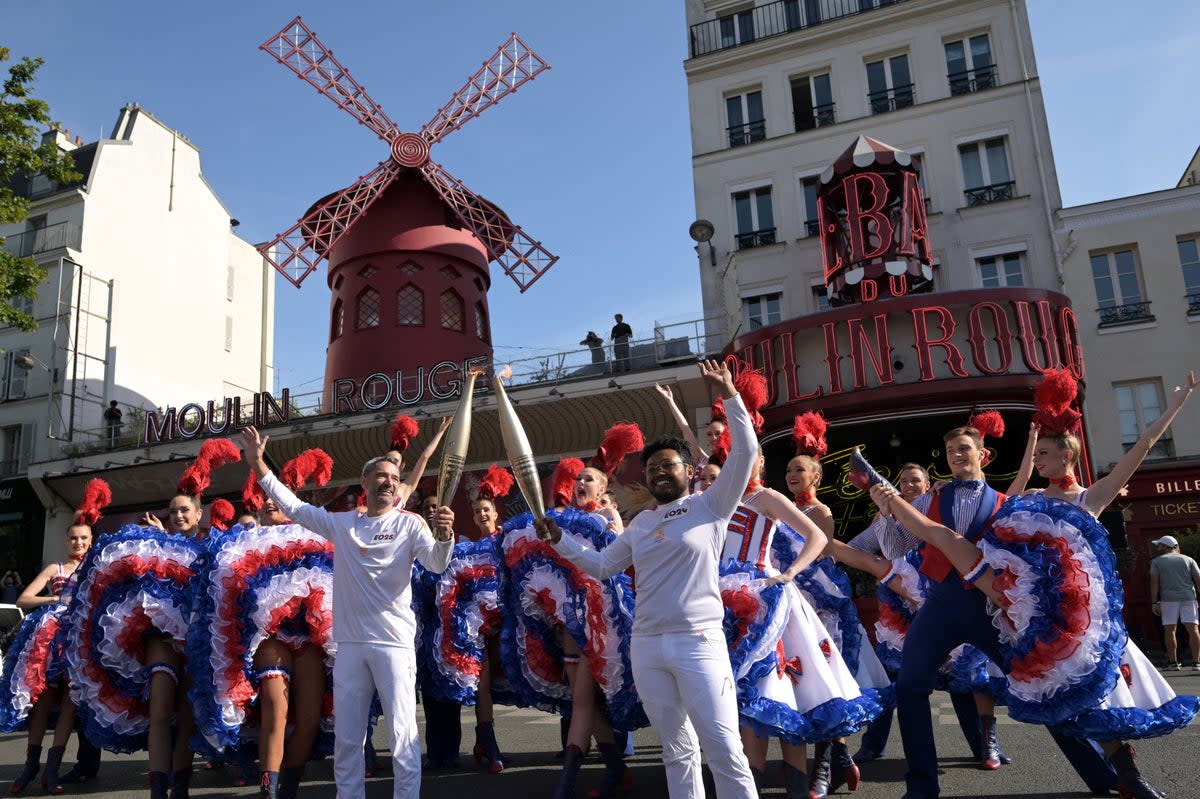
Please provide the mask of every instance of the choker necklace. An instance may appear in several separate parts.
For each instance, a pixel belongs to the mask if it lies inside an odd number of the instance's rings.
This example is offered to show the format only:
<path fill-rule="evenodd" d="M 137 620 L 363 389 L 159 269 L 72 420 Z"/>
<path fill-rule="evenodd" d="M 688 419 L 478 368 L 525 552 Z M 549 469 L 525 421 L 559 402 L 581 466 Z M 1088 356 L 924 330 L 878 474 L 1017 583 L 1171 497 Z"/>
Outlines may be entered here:
<path fill-rule="evenodd" d="M 805 506 L 813 503 L 815 499 L 813 492 L 804 491 L 796 494 L 795 497 L 795 503 L 799 506 Z"/>
<path fill-rule="evenodd" d="M 577 507 L 585 512 L 590 513 L 595 513 L 598 508 L 598 503 L 595 501 L 588 501 Z"/>
<path fill-rule="evenodd" d="M 1050 478 L 1049 482 L 1055 485 L 1062 490 L 1066 490 L 1075 485 L 1077 481 L 1073 475 L 1068 474 L 1061 478 Z"/>
<path fill-rule="evenodd" d="M 748 483 L 743 495 L 749 494 L 759 489 L 763 486 L 763 481 L 758 479 L 751 479 Z"/>

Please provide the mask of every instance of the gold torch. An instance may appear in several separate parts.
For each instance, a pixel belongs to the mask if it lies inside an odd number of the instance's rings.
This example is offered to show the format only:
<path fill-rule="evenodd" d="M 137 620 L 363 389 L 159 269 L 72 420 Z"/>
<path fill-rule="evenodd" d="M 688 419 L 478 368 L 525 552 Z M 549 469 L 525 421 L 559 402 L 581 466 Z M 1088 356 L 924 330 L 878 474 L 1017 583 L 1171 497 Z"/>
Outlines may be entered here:
<path fill-rule="evenodd" d="M 541 521 L 545 515 L 540 480 L 529 442 L 522 425 L 504 389 L 503 379 L 511 377 L 512 371 L 508 365 L 503 370 L 494 376 L 492 381 L 497 401 L 497 411 L 503 443 L 517 484 L 535 519 Z"/>
<path fill-rule="evenodd" d="M 438 507 L 447 506 L 455 494 L 463 472 L 470 439 L 473 395 L 476 375 L 482 374 L 482 370 L 471 370 L 463 388 L 458 408 L 446 436 L 439 473 L 437 493 Z"/>

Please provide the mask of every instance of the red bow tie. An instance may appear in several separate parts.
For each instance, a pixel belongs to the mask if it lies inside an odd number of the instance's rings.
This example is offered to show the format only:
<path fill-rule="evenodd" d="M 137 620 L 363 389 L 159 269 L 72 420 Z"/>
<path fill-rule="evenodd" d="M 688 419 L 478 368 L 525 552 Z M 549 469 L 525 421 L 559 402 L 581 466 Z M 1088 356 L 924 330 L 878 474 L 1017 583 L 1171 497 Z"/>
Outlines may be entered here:
<path fill-rule="evenodd" d="M 1052 483 L 1062 490 L 1068 489 L 1077 483 L 1076 478 L 1072 475 L 1069 474 L 1061 478 L 1051 478 L 1050 481 Z"/>

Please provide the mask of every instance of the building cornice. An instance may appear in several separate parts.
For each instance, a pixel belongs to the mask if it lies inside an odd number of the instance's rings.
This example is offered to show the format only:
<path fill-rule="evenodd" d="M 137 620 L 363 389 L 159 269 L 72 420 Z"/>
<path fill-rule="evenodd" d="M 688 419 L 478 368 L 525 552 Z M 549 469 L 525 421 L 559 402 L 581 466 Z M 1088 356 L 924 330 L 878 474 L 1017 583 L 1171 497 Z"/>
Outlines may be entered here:
<path fill-rule="evenodd" d="M 1162 190 L 1060 209 L 1055 216 L 1059 224 L 1058 232 L 1096 228 L 1119 222 L 1134 221 L 1162 216 L 1166 214 L 1195 212 L 1200 211 L 1200 185 Z"/>

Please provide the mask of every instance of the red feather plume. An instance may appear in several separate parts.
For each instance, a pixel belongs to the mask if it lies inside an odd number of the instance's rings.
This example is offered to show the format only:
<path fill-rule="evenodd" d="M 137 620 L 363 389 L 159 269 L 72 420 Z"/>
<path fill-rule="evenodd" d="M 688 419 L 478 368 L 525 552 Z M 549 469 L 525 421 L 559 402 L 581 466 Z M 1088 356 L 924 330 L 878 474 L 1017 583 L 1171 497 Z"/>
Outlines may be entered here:
<path fill-rule="evenodd" d="M 323 486 L 327 484 L 331 476 L 333 463 L 331 457 L 320 448 L 313 448 L 302 452 L 283 466 L 281 470 L 280 478 L 282 482 L 294 491 L 300 491 L 310 479 L 319 486 Z"/>
<path fill-rule="evenodd" d="M 973 415 L 967 425 L 974 428 L 984 437 L 991 437 L 995 438 L 1002 437 L 1005 431 L 1005 423 L 1000 413 L 994 410 L 985 410 Z"/>
<path fill-rule="evenodd" d="M 419 426 L 416 420 L 410 416 L 400 414 L 395 417 L 390 430 L 391 445 L 398 451 L 402 452 L 406 450 L 412 438 L 416 437 L 419 432 Z"/>
<path fill-rule="evenodd" d="M 806 455 L 819 459 L 827 453 L 828 445 L 826 440 L 827 422 L 821 413 L 813 412 L 807 412 L 795 417 L 792 432 L 797 454 Z"/>
<path fill-rule="evenodd" d="M 551 478 L 552 494 L 555 505 L 570 505 L 571 498 L 573 491 L 573 485 L 579 474 L 585 467 L 583 461 L 578 458 L 570 457 L 559 461 Z"/>
<path fill-rule="evenodd" d="M 709 423 L 716 422 L 720 422 L 725 423 L 727 420 L 723 398 L 719 396 L 713 402 L 710 409 L 711 418 Z"/>
<path fill-rule="evenodd" d="M 177 486 L 178 493 L 198 498 L 211 484 L 211 473 L 215 469 L 241 459 L 240 449 L 231 441 L 225 438 L 207 439 L 202 445 L 195 461 L 183 473 Z"/>
<path fill-rule="evenodd" d="M 629 454 L 642 450 L 645 445 L 644 435 L 636 423 L 620 422 L 611 426 L 605 431 L 603 440 L 595 455 L 591 460 L 590 465 L 611 476 Z"/>
<path fill-rule="evenodd" d="M 1071 407 L 1077 398 L 1078 385 L 1074 377 L 1067 369 L 1045 371 L 1042 380 L 1035 390 L 1034 401 L 1037 408 L 1033 420 L 1043 431 L 1055 435 L 1071 432 L 1076 429 L 1082 415 Z"/>
<path fill-rule="evenodd" d="M 212 504 L 210 510 L 210 525 L 215 528 L 223 531 L 228 529 L 235 516 L 235 508 L 231 503 L 224 499 L 217 499 Z"/>
<path fill-rule="evenodd" d="M 737 373 L 734 384 L 750 416 L 755 432 L 761 432 L 764 421 L 759 411 L 766 403 L 768 394 L 768 388 L 766 378 L 759 372 L 744 366 Z"/>
<path fill-rule="evenodd" d="M 100 519 L 102 510 L 112 502 L 112 493 L 110 487 L 104 480 L 97 478 L 92 478 L 85 486 L 81 503 L 75 514 L 75 523 L 93 526 Z"/>
<path fill-rule="evenodd" d="M 513 475 L 506 469 L 496 464 L 492 464 L 488 468 L 484 476 L 480 481 L 477 487 L 477 497 L 481 499 L 493 499 L 507 495 L 515 482 Z"/>
<path fill-rule="evenodd" d="M 712 451 L 708 457 L 707 463 L 722 467 L 728 457 L 732 444 L 732 437 L 727 427 L 721 433 Z"/>
<path fill-rule="evenodd" d="M 265 493 L 259 484 L 257 475 L 254 471 L 250 471 L 247 479 L 243 487 L 242 494 L 243 505 L 247 513 L 256 514 L 261 510 L 265 500 Z"/>

